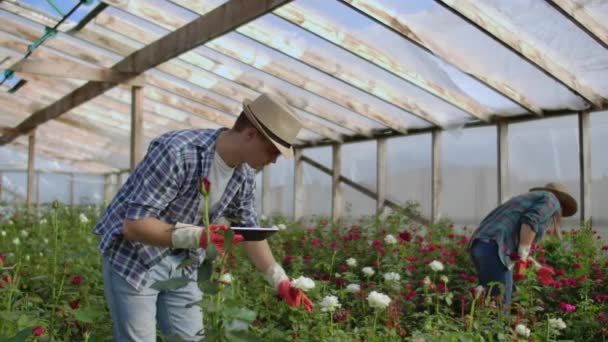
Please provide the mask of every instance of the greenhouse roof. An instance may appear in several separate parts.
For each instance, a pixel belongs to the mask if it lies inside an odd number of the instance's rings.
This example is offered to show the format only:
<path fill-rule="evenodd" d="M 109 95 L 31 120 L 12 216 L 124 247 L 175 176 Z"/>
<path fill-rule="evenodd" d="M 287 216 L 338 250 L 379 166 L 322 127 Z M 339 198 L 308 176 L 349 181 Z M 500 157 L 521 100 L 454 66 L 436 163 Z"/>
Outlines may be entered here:
<path fill-rule="evenodd" d="M 0 143 L 28 147 L 27 133 L 36 127 L 37 153 L 91 171 L 106 172 L 129 168 L 132 86 L 143 86 L 143 127 L 144 143 L 167 131 L 186 128 L 231 126 L 240 112 L 242 102 L 265 92 L 281 95 L 302 118 L 305 126 L 298 137 L 300 147 L 491 123 L 499 121 L 606 109 L 608 101 L 608 22 L 608 2 L 587 0 L 484 0 L 420 0 L 416 1 L 366 0 L 226 1 L 154 0 L 60 1 L 0 0 L 0 67 L 5 70 L 0 92 L 0 125 L 3 129 Z"/>

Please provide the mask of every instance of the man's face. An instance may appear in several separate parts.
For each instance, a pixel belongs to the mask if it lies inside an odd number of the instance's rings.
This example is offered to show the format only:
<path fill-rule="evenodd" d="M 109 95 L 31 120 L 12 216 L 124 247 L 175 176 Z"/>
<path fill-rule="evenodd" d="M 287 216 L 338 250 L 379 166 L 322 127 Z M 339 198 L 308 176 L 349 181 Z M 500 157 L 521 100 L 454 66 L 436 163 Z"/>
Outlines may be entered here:
<path fill-rule="evenodd" d="M 246 143 L 243 147 L 245 151 L 245 161 L 252 167 L 260 171 L 265 166 L 271 163 L 275 163 L 280 153 L 280 152 L 270 140 L 266 136 L 259 132 L 254 128 L 249 129 L 251 130 L 245 132 L 245 139 Z"/>

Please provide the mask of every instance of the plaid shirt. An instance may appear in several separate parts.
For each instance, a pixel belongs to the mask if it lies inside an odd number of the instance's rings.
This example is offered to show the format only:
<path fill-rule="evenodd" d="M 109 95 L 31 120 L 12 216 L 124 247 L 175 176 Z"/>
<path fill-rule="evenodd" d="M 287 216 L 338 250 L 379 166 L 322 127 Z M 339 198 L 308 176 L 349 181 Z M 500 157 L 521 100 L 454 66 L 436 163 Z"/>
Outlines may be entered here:
<path fill-rule="evenodd" d="M 492 211 L 481 223 L 470 239 L 469 250 L 476 239 L 493 240 L 498 244 L 499 256 L 503 264 L 508 268 L 512 263 L 510 256 L 512 252 L 517 253 L 519 242 L 520 226 L 527 223 L 536 234 L 534 242 L 539 241 L 550 224 L 552 216 L 561 208 L 560 204 L 557 198 L 553 193 L 546 191 L 533 191 L 512 198 Z"/>
<path fill-rule="evenodd" d="M 92 231 L 101 236 L 99 251 L 109 256 L 114 269 L 138 290 L 146 286 L 145 276 L 149 268 L 156 264 L 171 252 L 170 248 L 151 246 L 135 241 L 124 240 L 122 233 L 124 219 L 134 220 L 152 217 L 170 224 L 181 223 L 201 225 L 202 213 L 199 209 L 202 199 L 200 188 L 202 179 L 207 176 L 214 157 L 216 139 L 223 128 L 218 130 L 204 129 L 193 129 L 169 132 L 153 140 L 150 144 L 147 154 L 118 192 Z M 220 217 L 240 218 L 242 226 L 257 226 L 257 216 L 254 199 L 255 181 L 255 171 L 245 163 L 237 167 L 220 200 L 210 211 L 210 221 L 213 222 Z M 199 264 L 203 261 L 205 252 L 202 248 L 189 250 L 189 256 Z M 196 268 L 191 266 L 187 272 L 191 272 Z"/>

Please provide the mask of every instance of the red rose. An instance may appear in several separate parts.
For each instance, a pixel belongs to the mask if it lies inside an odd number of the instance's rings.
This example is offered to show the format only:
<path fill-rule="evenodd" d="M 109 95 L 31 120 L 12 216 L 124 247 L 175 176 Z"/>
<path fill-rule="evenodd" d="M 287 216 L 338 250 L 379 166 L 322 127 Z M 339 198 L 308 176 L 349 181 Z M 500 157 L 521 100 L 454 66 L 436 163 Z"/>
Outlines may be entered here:
<path fill-rule="evenodd" d="M 34 328 L 32 332 L 34 336 L 41 336 L 44 332 L 44 328 L 40 326 L 38 326 Z"/>
<path fill-rule="evenodd" d="M 78 309 L 79 305 L 79 300 L 78 299 L 71 301 L 69 304 L 70 307 L 75 310 L 76 309 Z"/>
<path fill-rule="evenodd" d="M 73 285 L 81 285 L 83 281 L 83 277 L 78 275 L 76 275 L 72 277 L 72 281 L 71 281 Z"/>

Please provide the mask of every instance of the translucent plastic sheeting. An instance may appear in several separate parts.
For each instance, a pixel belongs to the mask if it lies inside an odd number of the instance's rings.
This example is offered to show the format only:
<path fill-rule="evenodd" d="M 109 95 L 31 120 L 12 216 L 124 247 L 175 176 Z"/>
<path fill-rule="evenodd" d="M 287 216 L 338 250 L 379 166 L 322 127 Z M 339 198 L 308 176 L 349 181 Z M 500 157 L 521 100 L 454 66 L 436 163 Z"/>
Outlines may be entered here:
<path fill-rule="evenodd" d="M 54 1 L 57 5 L 57 10 L 46 0 L 23 0 L 21 1 L 51 16 L 56 16 L 60 15 L 57 11 L 58 8 L 62 14 L 66 14 L 81 1 L 79 0 L 72 0 Z M 79 22 L 83 18 L 99 4 L 99 1 L 93 1 L 89 4 L 81 4 L 78 8 L 68 19 L 72 22 Z"/>
<path fill-rule="evenodd" d="M 337 1 L 303 0 L 290 3 L 273 12 L 291 21 L 306 21 L 304 25 L 318 34 L 345 48 L 352 50 L 367 60 L 426 89 L 430 93 L 443 96 L 457 106 L 466 106 L 468 110 L 486 113 L 491 112 L 522 113 L 523 109 L 473 78 L 439 60 L 403 37 L 341 3 Z"/>
<path fill-rule="evenodd" d="M 331 215 L 331 210 L 332 206 L 331 199 L 331 176 L 330 176 L 323 172 L 304 162 L 303 171 L 304 182 L 303 187 L 304 201 L 298 205 L 301 205 L 303 216 L 306 218 L 310 218 L 316 216 L 327 216 Z"/>
<path fill-rule="evenodd" d="M 49 173 L 41 173 L 39 178 L 40 180 L 40 203 L 50 203 L 56 200 L 66 204 L 70 204 L 70 175 Z"/>
<path fill-rule="evenodd" d="M 103 176 L 93 175 L 74 175 L 74 198 L 75 204 L 101 204 L 104 199 L 104 187 L 105 179 Z"/>
<path fill-rule="evenodd" d="M 591 215 L 593 227 L 596 228 L 604 239 L 608 239 L 608 213 L 606 210 L 606 203 L 608 203 L 608 154 L 603 146 L 605 146 L 608 135 L 608 111 L 591 114 L 590 120 L 591 132 L 591 208 L 587 208 Z"/>
<path fill-rule="evenodd" d="M 4 146 L 0 146 L 0 171 L 14 169 L 23 170 L 27 169 L 28 157 L 27 150 L 22 148 L 18 148 L 14 146 L 6 145 Z M 47 158 L 36 154 L 35 165 L 37 170 L 74 171 L 78 171 L 79 169 L 70 165 L 60 162 L 56 160 Z"/>
<path fill-rule="evenodd" d="M 23 172 L 2 172 L 2 191 L 0 195 L 0 201 L 15 202 L 24 202 L 26 198 L 27 190 L 27 174 Z"/>
<path fill-rule="evenodd" d="M 368 141 L 366 142 L 343 144 L 341 150 L 342 161 L 341 169 L 342 167 L 341 173 L 346 177 L 375 192 L 377 188 L 376 179 L 376 157 L 377 145 L 375 141 Z"/>
<path fill-rule="evenodd" d="M 372 115 L 377 112 L 399 120 L 403 120 L 413 127 L 427 127 L 428 123 L 380 99 L 347 84 L 332 76 L 323 73 L 297 60 L 261 44 L 247 36 L 237 33 L 229 33 L 205 45 L 217 51 L 231 56 L 258 69 L 285 80 L 312 93 L 310 96 L 320 96 L 342 106 L 362 114 Z"/>
<path fill-rule="evenodd" d="M 509 1 L 489 0 L 488 3 L 511 21 L 515 25 L 524 31 L 526 35 L 532 38 L 529 43 L 546 53 L 548 57 L 565 66 L 579 81 L 583 85 L 588 86 L 606 98 L 608 98 L 608 53 L 606 49 L 568 19 L 544 1 L 528 0 L 515 0 Z M 608 17 L 608 5 L 594 7 L 597 17 L 604 18 L 599 22 L 605 22 Z"/>
<path fill-rule="evenodd" d="M 497 204 L 497 166 L 496 127 L 482 127 L 465 129 L 458 134 L 444 133 L 442 139 L 442 183 L 440 203 L 442 217 L 446 217 L 459 225 L 476 226 Z"/>
<path fill-rule="evenodd" d="M 431 156 L 431 134 L 421 134 L 411 136 L 387 139 L 387 180 L 388 198 L 401 203 L 405 203 L 409 201 L 415 201 L 420 205 L 419 209 L 423 217 L 430 218 L 431 214 L 431 167 L 432 163 Z"/>
<path fill-rule="evenodd" d="M 333 158 L 332 155 L 332 147 L 317 147 L 315 148 L 309 148 L 303 149 L 303 155 L 317 162 L 330 169 L 332 169 Z"/>
<path fill-rule="evenodd" d="M 576 115 L 562 117 L 509 125 L 509 194 L 516 195 L 527 192 L 530 188 L 543 185 L 551 181 L 557 181 L 564 184 L 572 196 L 579 201 L 580 197 L 580 183 L 577 118 Z M 579 225 L 580 212 L 565 221 L 566 225 L 571 227 Z"/>
<path fill-rule="evenodd" d="M 511 51 L 495 41 L 480 30 L 469 24 L 453 13 L 432 0 L 406 1 L 374 0 L 373 4 L 385 10 L 411 31 L 421 41 L 433 50 L 449 56 L 459 64 L 479 75 L 499 81 L 525 95 L 533 105 L 544 109 L 555 110 L 566 108 L 576 110 L 585 108 L 585 102 L 562 85 L 546 75 Z M 544 17 L 536 17 L 537 23 L 546 23 L 548 18 Z M 469 94 L 482 102 L 482 97 L 476 94 Z M 513 2 L 503 2 L 507 6 Z M 545 3 L 541 1 L 533 1 L 537 3 Z M 463 85 L 461 89 L 468 88 Z"/>
<path fill-rule="evenodd" d="M 269 189 L 268 194 L 270 198 L 267 203 L 269 203 L 269 207 L 264 209 L 265 213 L 269 215 L 274 214 L 282 214 L 288 217 L 292 217 L 293 211 L 293 183 L 294 161 L 279 157 L 274 165 L 273 163 L 269 169 L 270 175 Z"/>
<path fill-rule="evenodd" d="M 342 193 L 342 209 L 343 217 L 348 220 L 348 219 L 353 220 L 365 216 L 374 215 L 376 211 L 376 201 L 345 184 L 341 184 L 340 186 Z"/>
<path fill-rule="evenodd" d="M 390 98 L 395 101 L 407 94 L 407 98 L 403 100 L 423 109 L 437 121 L 443 125 L 466 122 L 471 118 L 468 114 L 440 100 L 418 88 L 359 58 L 297 27 L 274 15 L 267 15 L 241 27 L 237 31 L 246 34 L 255 34 L 260 37 L 267 37 L 266 42 L 295 58 L 309 62 L 326 71 L 340 78 L 365 89 L 371 90 L 376 94 L 385 98 Z"/>

